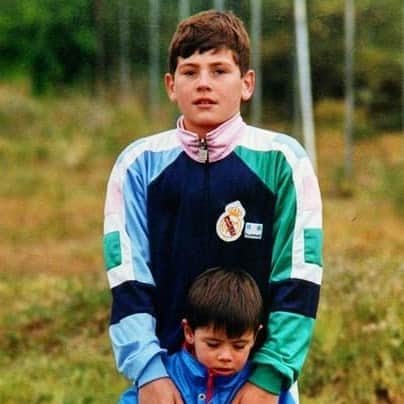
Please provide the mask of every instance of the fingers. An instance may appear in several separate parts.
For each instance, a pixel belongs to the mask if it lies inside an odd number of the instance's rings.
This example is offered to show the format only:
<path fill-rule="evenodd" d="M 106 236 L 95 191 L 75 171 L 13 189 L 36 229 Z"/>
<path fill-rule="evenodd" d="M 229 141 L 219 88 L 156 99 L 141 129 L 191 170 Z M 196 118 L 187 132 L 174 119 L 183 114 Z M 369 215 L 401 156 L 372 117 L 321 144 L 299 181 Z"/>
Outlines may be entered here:
<path fill-rule="evenodd" d="M 161 378 L 163 379 L 158 379 L 144 386 L 140 389 L 139 396 L 139 400 L 140 404 L 184 404 L 180 394 L 175 385 L 169 378 Z"/>

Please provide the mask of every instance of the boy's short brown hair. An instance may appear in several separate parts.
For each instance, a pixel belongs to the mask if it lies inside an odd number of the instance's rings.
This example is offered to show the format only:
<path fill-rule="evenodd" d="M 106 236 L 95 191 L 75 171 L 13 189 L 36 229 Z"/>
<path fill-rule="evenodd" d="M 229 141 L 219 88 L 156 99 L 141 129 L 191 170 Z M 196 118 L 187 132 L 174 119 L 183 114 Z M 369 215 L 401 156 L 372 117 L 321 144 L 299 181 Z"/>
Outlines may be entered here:
<path fill-rule="evenodd" d="M 189 289 L 187 305 L 185 316 L 191 329 L 194 330 L 199 327 L 208 327 L 212 326 L 215 330 L 223 330 L 229 338 L 237 338 L 248 331 L 252 331 L 256 332 L 262 322 L 263 310 L 263 301 L 258 287 L 255 281 L 246 271 L 236 268 L 227 268 L 215 267 L 204 272 L 196 278 Z"/>
<path fill-rule="evenodd" d="M 230 49 L 233 53 L 236 64 L 238 65 L 242 76 L 249 70 L 250 58 L 250 43 L 248 34 L 242 21 L 230 11 L 207 10 L 196 14 L 185 19 L 179 24 L 170 44 L 168 60 L 170 73 L 174 75 L 179 57 L 187 58 L 197 51 L 201 53 L 214 49 L 220 49 L 225 48 Z"/>

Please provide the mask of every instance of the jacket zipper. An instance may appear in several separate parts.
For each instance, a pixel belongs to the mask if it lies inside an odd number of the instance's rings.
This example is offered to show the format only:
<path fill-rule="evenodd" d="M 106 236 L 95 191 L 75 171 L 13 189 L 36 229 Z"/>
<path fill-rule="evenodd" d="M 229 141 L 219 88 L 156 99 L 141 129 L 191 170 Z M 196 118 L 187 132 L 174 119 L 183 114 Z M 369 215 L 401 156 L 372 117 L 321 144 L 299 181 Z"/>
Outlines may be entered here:
<path fill-rule="evenodd" d="M 208 147 L 207 142 L 205 138 L 200 138 L 199 141 L 198 157 L 198 161 L 202 163 L 206 163 L 207 164 L 209 160 L 208 151 Z"/>
<path fill-rule="evenodd" d="M 206 404 L 210 404 L 213 398 L 214 388 L 214 372 L 213 372 L 210 370 L 208 370 L 207 388 L 206 393 Z"/>
<path fill-rule="evenodd" d="M 202 193 L 203 202 L 203 211 L 205 214 L 204 233 L 205 231 L 204 244 L 203 248 L 205 261 L 204 264 L 204 269 L 208 268 L 209 254 L 209 246 L 210 242 L 209 231 L 210 209 L 209 210 L 210 200 L 210 189 L 209 182 L 210 184 L 209 161 L 209 155 L 208 146 L 207 142 L 205 138 L 200 138 L 199 143 L 198 158 L 199 162 L 204 164 L 203 171 L 204 169 L 204 177 Z"/>

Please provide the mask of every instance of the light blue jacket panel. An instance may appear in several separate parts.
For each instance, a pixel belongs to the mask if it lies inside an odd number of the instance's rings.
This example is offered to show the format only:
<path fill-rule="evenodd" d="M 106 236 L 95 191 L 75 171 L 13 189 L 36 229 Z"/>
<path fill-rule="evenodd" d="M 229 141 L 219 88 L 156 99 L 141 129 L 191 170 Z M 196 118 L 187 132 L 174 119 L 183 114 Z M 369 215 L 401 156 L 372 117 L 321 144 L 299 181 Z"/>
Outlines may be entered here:
<path fill-rule="evenodd" d="M 230 404 L 241 387 L 244 385 L 251 373 L 252 365 L 249 363 L 239 372 L 231 376 L 213 376 L 213 391 L 208 392 L 208 380 L 210 376 L 206 367 L 199 363 L 192 354 L 182 348 L 182 350 L 165 358 L 165 362 L 168 373 L 180 392 L 185 404 Z M 138 404 L 138 389 L 136 385 L 132 385 L 121 397 L 119 404 Z M 279 399 L 279 404 L 298 404 L 297 389 L 295 385 L 291 390 L 282 392 Z M 209 396 L 212 398 L 208 403 L 207 399 Z"/>

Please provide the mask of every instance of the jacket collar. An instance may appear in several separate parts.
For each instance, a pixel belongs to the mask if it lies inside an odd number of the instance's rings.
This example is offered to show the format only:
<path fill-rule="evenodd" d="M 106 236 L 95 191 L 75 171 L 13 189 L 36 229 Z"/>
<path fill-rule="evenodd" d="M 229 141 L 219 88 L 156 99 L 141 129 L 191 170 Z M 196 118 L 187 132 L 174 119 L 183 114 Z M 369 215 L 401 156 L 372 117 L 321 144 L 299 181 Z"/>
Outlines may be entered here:
<path fill-rule="evenodd" d="M 208 369 L 197 360 L 194 355 L 193 349 L 189 345 L 184 343 L 183 349 L 181 349 L 179 354 L 181 359 L 182 364 L 186 370 L 185 374 L 197 384 L 201 383 L 206 386 L 209 378 L 215 378 L 222 387 L 226 388 L 230 386 L 234 383 L 237 378 L 242 377 L 242 374 L 249 373 L 251 369 L 250 364 L 251 363 L 247 363 L 241 371 L 236 373 L 232 375 L 226 376 L 218 375 Z"/>
<path fill-rule="evenodd" d="M 239 112 L 237 114 L 213 130 L 207 133 L 205 138 L 206 142 L 208 161 L 211 162 L 219 161 L 229 155 L 233 150 L 238 140 L 242 134 L 246 126 Z M 186 154 L 195 161 L 204 162 L 200 160 L 200 155 L 201 141 L 197 134 L 194 133 L 185 129 L 184 124 L 184 118 L 182 115 L 177 122 L 177 134 Z"/>

